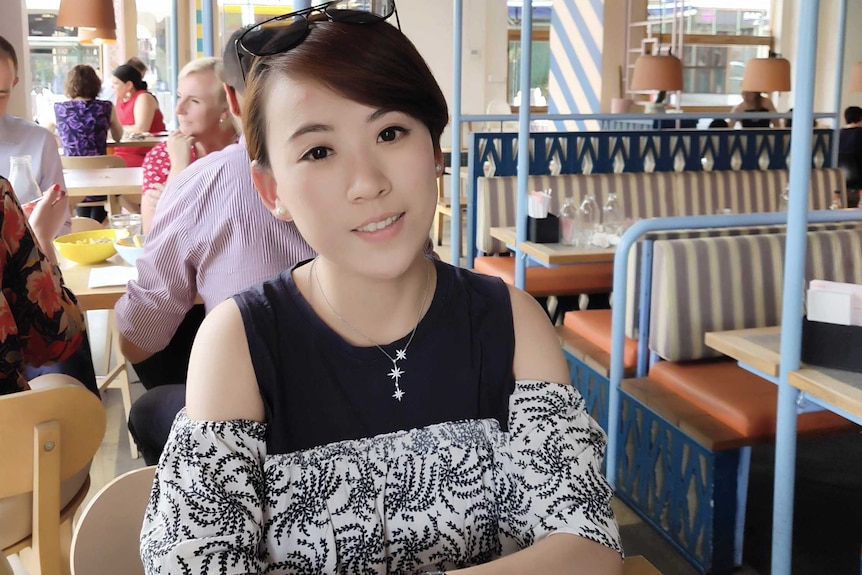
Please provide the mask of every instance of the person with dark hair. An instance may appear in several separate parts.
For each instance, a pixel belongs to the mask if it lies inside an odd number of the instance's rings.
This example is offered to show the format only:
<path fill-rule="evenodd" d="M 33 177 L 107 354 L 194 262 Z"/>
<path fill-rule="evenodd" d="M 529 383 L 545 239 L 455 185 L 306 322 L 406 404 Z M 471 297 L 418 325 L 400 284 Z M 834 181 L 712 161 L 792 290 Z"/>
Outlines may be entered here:
<path fill-rule="evenodd" d="M 293 222 L 319 255 L 223 302 L 208 314 L 197 335 L 189 364 L 186 409 L 179 413 L 159 464 L 142 531 L 141 553 L 146 573 L 205 572 L 217 564 L 222 574 L 278 572 L 317 573 L 622 573 L 620 538 L 610 503 L 612 492 L 600 470 L 605 436 L 569 382 L 569 371 L 549 317 L 531 296 L 501 281 L 431 259 L 424 252 L 437 198 L 436 181 L 443 168 L 440 137 L 449 119 L 446 101 L 426 62 L 399 28 L 392 1 L 359 4 L 334 2 L 280 17 L 288 25 L 252 27 L 238 42 L 247 85 L 244 126 L 254 182 L 263 202 L 278 221 Z"/>
<path fill-rule="evenodd" d="M 140 73 L 142 78 L 145 76 L 148 70 L 147 65 L 139 57 L 133 56 L 124 63 L 135 68 Z"/>
<path fill-rule="evenodd" d="M 733 108 L 730 113 L 755 112 L 776 112 L 776 109 L 770 98 L 759 92 L 746 91 L 742 93 L 743 101 Z M 764 127 L 781 127 L 780 120 L 762 119 L 745 119 L 741 120 L 733 119 L 729 121 L 729 127 L 734 127 L 740 121 L 743 128 Z"/>
<path fill-rule="evenodd" d="M 848 207 L 860 206 L 860 190 L 862 190 L 862 108 L 855 106 L 848 106 L 844 112 L 845 127 L 840 130 L 839 139 L 839 148 L 838 167 L 844 172 L 848 190 Z"/>
<path fill-rule="evenodd" d="M 727 128 L 729 127 L 728 123 L 725 119 L 721 118 L 716 118 L 718 119 L 713 119 L 710 123 L 708 127 L 710 129 L 723 128 Z"/>
<path fill-rule="evenodd" d="M 168 181 L 155 210 L 143 254 L 137 261 L 138 279 L 130 281 L 115 310 L 121 349 L 148 390 L 131 407 L 129 427 L 147 465 L 156 465 L 167 440 L 172 421 L 185 402 L 185 381 L 192 341 L 205 313 L 233 295 L 315 255 L 293 224 L 273 217 L 260 201 L 251 177 L 245 139 L 240 137 L 239 141 L 198 159 Z M 223 59 L 224 91 L 231 113 L 238 118 L 242 115 L 244 84 L 234 44 L 242 29 L 228 40 Z M 202 300 L 204 305 L 195 305 L 196 299 Z"/>
<path fill-rule="evenodd" d="M 76 65 L 68 72 L 64 86 L 64 92 L 68 100 L 54 103 L 56 129 L 66 156 L 90 156 L 105 155 L 108 131 L 116 141 L 122 138 L 123 130 L 112 102 L 97 97 L 101 89 L 101 81 L 94 69 L 88 65 Z M 94 218 L 102 223 L 108 214 L 102 206 L 80 206 L 75 208 L 77 216 Z M 84 199 L 85 203 L 105 200 L 105 196 L 89 196 Z"/>
<path fill-rule="evenodd" d="M 142 78 L 141 72 L 130 64 L 124 64 L 119 66 L 113 71 L 112 86 L 116 96 L 116 108 L 118 117 L 124 128 L 124 134 L 128 136 L 144 133 L 151 133 L 162 132 L 166 129 L 162 113 L 158 106 L 158 102 L 153 94 L 147 91 L 147 84 Z M 141 166 L 149 148 L 145 147 L 120 147 L 115 150 L 115 154 L 123 159 L 127 166 L 135 167 Z"/>

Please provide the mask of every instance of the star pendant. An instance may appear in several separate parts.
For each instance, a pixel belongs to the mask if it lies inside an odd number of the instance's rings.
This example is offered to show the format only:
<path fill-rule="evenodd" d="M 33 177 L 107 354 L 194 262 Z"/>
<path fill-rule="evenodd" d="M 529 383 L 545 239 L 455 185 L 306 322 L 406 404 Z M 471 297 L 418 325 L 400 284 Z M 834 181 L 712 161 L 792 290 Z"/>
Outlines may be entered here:
<path fill-rule="evenodd" d="M 393 365 L 393 367 L 388 374 L 390 378 L 394 379 L 397 383 L 398 382 L 400 378 L 404 373 L 397 365 Z"/>
<path fill-rule="evenodd" d="M 392 396 L 400 402 L 405 394 L 405 392 L 398 386 L 396 386 L 395 391 Z"/>
<path fill-rule="evenodd" d="M 405 360 L 406 360 L 407 356 L 406 355 L 406 349 L 400 349 L 396 351 L 396 361 Z"/>

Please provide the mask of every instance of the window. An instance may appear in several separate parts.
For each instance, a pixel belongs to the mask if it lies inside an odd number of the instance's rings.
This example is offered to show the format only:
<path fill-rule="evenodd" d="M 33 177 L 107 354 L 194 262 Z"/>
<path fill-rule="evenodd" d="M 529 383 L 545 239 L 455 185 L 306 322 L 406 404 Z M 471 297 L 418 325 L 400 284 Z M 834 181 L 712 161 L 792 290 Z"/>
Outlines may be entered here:
<path fill-rule="evenodd" d="M 679 0 L 650 0 L 648 6 L 648 20 L 652 21 L 652 31 L 663 46 L 672 43 L 669 31 L 674 14 L 674 5 L 677 4 L 677 24 L 683 26 L 683 48 L 684 86 L 681 103 L 688 108 L 706 107 L 725 107 L 737 103 L 740 98 L 740 88 L 745 62 L 751 58 L 768 56 L 773 44 L 771 33 L 771 0 L 746 0 L 744 8 L 738 3 L 721 2 L 717 0 L 687 0 L 681 15 Z"/>
<path fill-rule="evenodd" d="M 552 8 L 552 0 L 533 0 L 531 71 L 531 91 L 530 102 L 533 107 L 546 110 L 546 103 L 550 66 L 550 49 L 549 36 Z M 520 106 L 521 19 L 523 4 L 521 0 L 508 0 L 508 66 L 507 99 L 511 106 Z"/>

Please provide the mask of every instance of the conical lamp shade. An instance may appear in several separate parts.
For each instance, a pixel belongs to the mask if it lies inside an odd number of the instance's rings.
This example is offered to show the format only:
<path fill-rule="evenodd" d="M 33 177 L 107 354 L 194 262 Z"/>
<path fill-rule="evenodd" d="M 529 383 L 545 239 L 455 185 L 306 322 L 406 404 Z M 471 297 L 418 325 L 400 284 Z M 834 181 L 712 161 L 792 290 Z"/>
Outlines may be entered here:
<path fill-rule="evenodd" d="M 746 61 L 743 79 L 741 85 L 741 91 L 748 92 L 783 92 L 791 90 L 790 67 L 789 61 L 783 58 L 754 58 Z"/>
<path fill-rule="evenodd" d="M 862 61 L 860 61 L 855 63 L 852 69 L 848 88 L 850 91 L 857 92 L 862 92 Z"/>
<path fill-rule="evenodd" d="M 650 90 L 663 91 L 675 91 L 682 90 L 683 85 L 682 62 L 676 56 L 668 55 L 661 56 L 651 55 L 642 55 L 637 58 L 634 68 L 631 86 L 631 91 L 646 91 Z"/>
<path fill-rule="evenodd" d="M 78 40 L 80 44 L 89 45 L 116 42 L 116 34 L 114 29 L 78 28 Z"/>
<path fill-rule="evenodd" d="M 90 28 L 112 30 L 116 28 L 113 0 L 61 0 L 58 15 L 56 21 L 57 26 Z"/>

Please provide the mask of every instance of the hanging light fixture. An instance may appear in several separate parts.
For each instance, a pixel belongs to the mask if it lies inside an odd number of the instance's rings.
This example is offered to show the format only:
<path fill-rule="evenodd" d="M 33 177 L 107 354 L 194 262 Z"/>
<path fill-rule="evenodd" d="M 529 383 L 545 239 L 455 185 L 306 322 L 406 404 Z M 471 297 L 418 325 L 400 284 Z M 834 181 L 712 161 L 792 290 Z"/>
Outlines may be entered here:
<path fill-rule="evenodd" d="M 105 30 L 114 30 L 116 26 L 113 0 L 61 0 L 58 15 L 56 21 L 57 26 L 100 29 Z"/>
<path fill-rule="evenodd" d="M 640 55 L 635 62 L 631 86 L 631 91 L 679 91 L 683 89 L 683 69 L 681 60 L 675 56 L 669 55 Z"/>
<path fill-rule="evenodd" d="M 790 64 L 788 60 L 777 55 L 766 58 L 756 58 L 750 59 L 746 62 L 740 91 L 747 92 L 785 92 L 791 90 Z"/>
<path fill-rule="evenodd" d="M 853 92 L 862 92 L 862 61 L 858 61 L 853 65 L 848 86 L 848 89 Z"/>
<path fill-rule="evenodd" d="M 88 28 L 78 28 L 78 42 L 84 45 L 95 45 L 116 42 L 116 33 L 114 29 Z"/>

